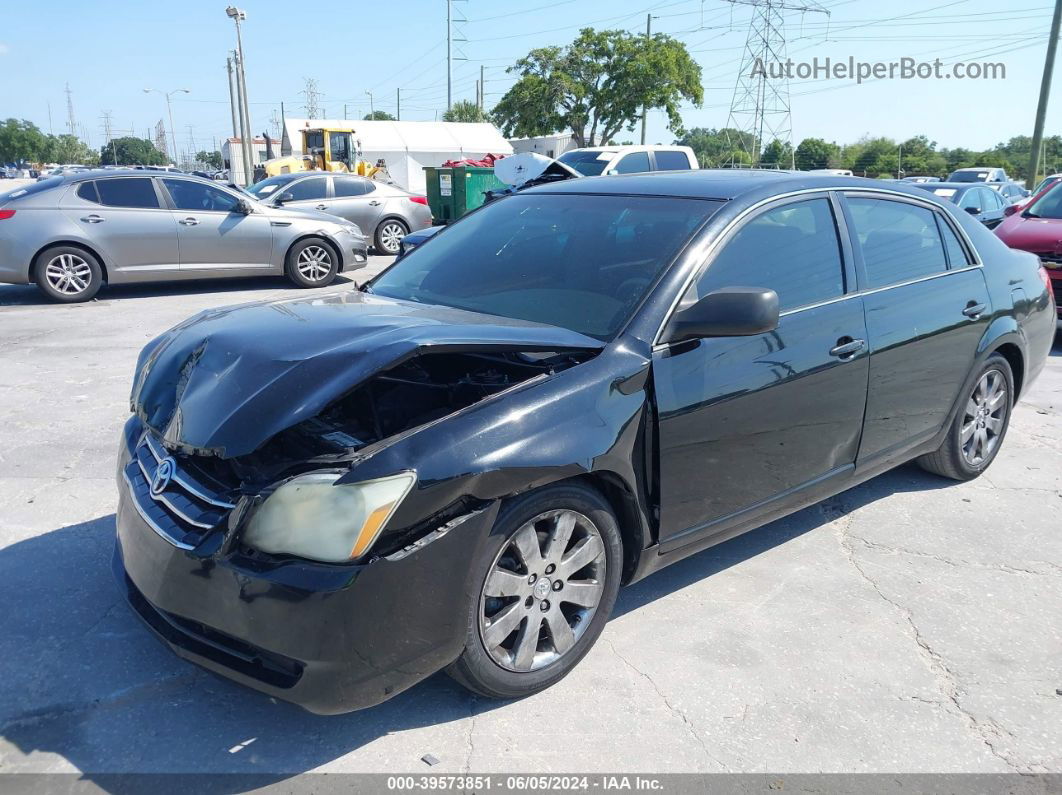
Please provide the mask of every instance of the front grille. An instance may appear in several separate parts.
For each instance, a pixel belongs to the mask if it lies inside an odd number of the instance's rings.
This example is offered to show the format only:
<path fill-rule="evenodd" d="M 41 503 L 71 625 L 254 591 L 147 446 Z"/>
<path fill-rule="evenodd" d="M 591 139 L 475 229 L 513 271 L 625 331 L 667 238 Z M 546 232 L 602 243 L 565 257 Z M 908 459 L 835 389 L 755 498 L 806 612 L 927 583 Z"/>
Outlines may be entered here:
<path fill-rule="evenodd" d="M 233 489 L 217 480 L 195 465 L 193 456 L 171 457 L 157 440 L 147 431 L 138 443 L 124 471 L 124 475 L 133 505 L 141 516 L 160 536 L 181 549 L 192 549 L 201 541 L 205 534 L 224 523 L 235 503 L 231 502 Z M 154 483 L 164 460 L 169 474 Z"/>
<path fill-rule="evenodd" d="M 1062 253 L 1050 252 L 1035 252 L 1042 262 L 1049 263 L 1056 265 L 1062 264 Z"/>

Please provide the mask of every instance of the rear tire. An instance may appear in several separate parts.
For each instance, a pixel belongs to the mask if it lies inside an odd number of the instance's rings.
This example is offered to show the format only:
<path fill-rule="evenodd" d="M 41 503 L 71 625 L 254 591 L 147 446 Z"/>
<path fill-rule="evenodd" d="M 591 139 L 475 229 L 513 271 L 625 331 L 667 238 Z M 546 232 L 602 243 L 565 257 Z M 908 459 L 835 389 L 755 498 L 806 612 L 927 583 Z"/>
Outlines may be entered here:
<path fill-rule="evenodd" d="M 323 239 L 314 237 L 298 241 L 290 248 L 286 257 L 285 267 L 288 278 L 296 285 L 303 288 L 315 288 L 327 286 L 333 282 L 338 272 L 339 264 L 338 255 L 333 247 Z"/>
<path fill-rule="evenodd" d="M 544 690 L 559 681 L 579 662 L 597 640 L 613 608 L 620 582 L 623 557 L 619 525 L 607 502 L 594 489 L 575 483 L 551 485 L 512 499 L 503 506 L 488 541 L 488 552 L 474 576 L 476 587 L 467 612 L 465 651 L 447 670 L 454 679 L 472 691 L 491 698 L 519 698 Z"/>
<path fill-rule="evenodd" d="M 924 469 L 940 476 L 960 481 L 971 480 L 979 476 L 990 466 L 1000 449 L 1008 428 L 1014 400 L 1014 382 L 1012 370 L 1007 360 L 1001 354 L 992 354 L 977 371 L 945 439 L 939 449 L 916 460 Z"/>
<path fill-rule="evenodd" d="M 374 245 L 378 253 L 389 256 L 396 256 L 400 251 L 401 239 L 410 232 L 408 226 L 400 220 L 393 218 L 388 218 L 379 224 L 374 235 Z"/>
<path fill-rule="evenodd" d="M 53 246 L 41 252 L 34 261 L 33 273 L 36 285 L 46 296 L 54 301 L 66 303 L 84 302 L 93 298 L 103 283 L 102 268 L 96 257 L 83 249 L 70 246 Z"/>

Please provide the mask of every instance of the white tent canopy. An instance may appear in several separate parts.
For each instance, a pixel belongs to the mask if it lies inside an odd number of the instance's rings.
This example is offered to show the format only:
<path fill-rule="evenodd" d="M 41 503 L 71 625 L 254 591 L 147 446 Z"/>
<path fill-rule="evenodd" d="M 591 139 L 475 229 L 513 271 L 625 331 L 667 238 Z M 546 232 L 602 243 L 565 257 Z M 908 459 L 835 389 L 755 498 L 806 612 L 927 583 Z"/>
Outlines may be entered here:
<path fill-rule="evenodd" d="M 302 130 L 308 128 L 324 128 L 353 131 L 362 151 L 362 156 L 371 163 L 383 157 L 393 179 L 400 185 L 414 192 L 425 193 L 424 167 L 437 166 L 450 159 L 481 158 L 487 154 L 508 155 L 513 153 L 513 148 L 493 124 L 409 121 L 367 121 L 332 119 L 285 119 L 281 151 L 285 154 L 302 155 Z"/>

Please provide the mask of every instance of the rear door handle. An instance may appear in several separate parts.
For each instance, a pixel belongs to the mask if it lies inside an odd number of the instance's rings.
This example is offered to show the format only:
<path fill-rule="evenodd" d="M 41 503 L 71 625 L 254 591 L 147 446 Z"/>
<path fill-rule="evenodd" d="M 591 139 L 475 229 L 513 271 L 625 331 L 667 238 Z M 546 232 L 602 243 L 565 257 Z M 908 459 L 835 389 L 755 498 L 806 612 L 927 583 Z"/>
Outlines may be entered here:
<path fill-rule="evenodd" d="M 863 350 L 866 346 L 865 340 L 843 337 L 838 340 L 838 344 L 829 351 L 830 355 L 844 360 L 851 358 L 856 354 Z"/>
<path fill-rule="evenodd" d="M 323 204 L 320 204 L 316 205 L 315 209 L 320 210 L 325 210 L 327 209 L 327 205 Z"/>
<path fill-rule="evenodd" d="M 963 315 L 971 319 L 977 320 L 986 308 L 986 304 L 981 304 L 970 302 L 963 311 Z"/>
<path fill-rule="evenodd" d="M 186 226 L 191 226 L 198 225 L 199 221 L 193 217 L 189 217 L 179 220 L 179 223 Z"/>
<path fill-rule="evenodd" d="M 81 221 L 94 224 L 103 222 L 105 219 L 97 214 L 91 214 L 87 216 L 81 217 Z"/>
<path fill-rule="evenodd" d="M 382 203 L 381 202 L 377 200 L 371 200 L 369 203 L 370 206 L 378 206 Z"/>

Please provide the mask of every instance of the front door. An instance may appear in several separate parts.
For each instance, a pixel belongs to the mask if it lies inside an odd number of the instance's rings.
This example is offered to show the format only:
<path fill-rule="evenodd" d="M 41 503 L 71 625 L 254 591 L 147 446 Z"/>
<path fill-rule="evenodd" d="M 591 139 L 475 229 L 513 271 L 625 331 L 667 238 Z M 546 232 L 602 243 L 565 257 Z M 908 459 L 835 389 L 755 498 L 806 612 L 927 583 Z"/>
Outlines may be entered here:
<path fill-rule="evenodd" d="M 237 211 L 240 200 L 237 196 L 213 186 L 195 180 L 176 178 L 163 178 L 162 182 L 170 196 L 177 225 L 181 272 L 203 271 L 205 275 L 224 275 L 224 271 L 241 270 L 267 270 L 271 268 L 272 248 L 272 232 L 269 219 L 261 212 L 246 214 Z"/>
<path fill-rule="evenodd" d="M 706 339 L 656 347 L 653 366 L 659 437 L 660 503 L 660 540 L 665 551 L 729 528 L 730 522 L 768 508 L 775 500 L 831 476 L 842 475 L 854 466 L 862 426 L 868 374 L 866 335 L 861 297 L 854 295 L 854 271 L 843 257 L 834 204 L 826 194 L 775 203 L 742 222 L 682 300 L 685 305 L 718 288 L 739 286 L 768 287 L 778 292 L 782 316 L 777 330 L 751 337 Z"/>

